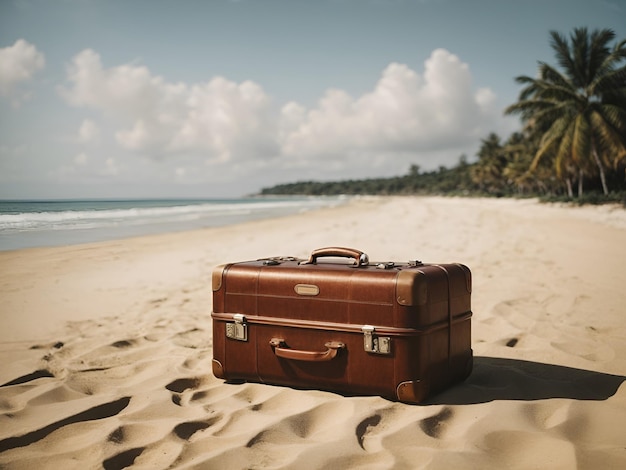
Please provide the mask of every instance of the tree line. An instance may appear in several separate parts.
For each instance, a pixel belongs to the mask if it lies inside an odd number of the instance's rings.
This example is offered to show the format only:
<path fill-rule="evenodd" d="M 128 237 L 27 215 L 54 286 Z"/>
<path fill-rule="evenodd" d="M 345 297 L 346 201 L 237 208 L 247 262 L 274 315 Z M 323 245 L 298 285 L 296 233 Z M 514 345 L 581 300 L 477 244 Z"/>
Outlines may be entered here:
<path fill-rule="evenodd" d="M 581 202 L 621 201 L 626 205 L 626 64 L 626 39 L 615 43 L 615 33 L 608 29 L 589 31 L 585 28 L 575 28 L 568 38 L 555 31 L 550 31 L 550 41 L 558 66 L 540 62 L 537 77 L 519 76 L 515 80 L 523 86 L 517 102 L 506 109 L 504 113 L 520 116 L 523 127 L 504 140 L 493 132 L 482 140 L 473 164 L 463 154 L 455 166 L 422 173 L 418 165 L 412 165 L 407 174 L 398 177 L 326 182 L 305 181 L 263 188 L 262 195 L 286 194 L 324 195 L 347 194 L 447 194 L 513 196 L 540 196 L 547 199 L 576 199 Z"/>

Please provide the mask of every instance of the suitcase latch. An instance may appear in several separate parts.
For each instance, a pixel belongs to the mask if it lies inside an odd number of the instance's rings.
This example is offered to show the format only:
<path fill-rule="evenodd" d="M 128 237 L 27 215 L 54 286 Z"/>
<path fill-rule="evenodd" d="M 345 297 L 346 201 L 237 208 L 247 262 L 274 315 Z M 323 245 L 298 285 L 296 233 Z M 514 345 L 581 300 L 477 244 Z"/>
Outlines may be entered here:
<path fill-rule="evenodd" d="M 247 326 L 245 322 L 245 316 L 242 314 L 234 314 L 233 316 L 234 322 L 230 323 L 226 323 L 226 337 L 240 341 L 248 341 Z"/>
<path fill-rule="evenodd" d="M 365 325 L 361 328 L 364 334 L 364 347 L 365 351 L 373 353 L 386 355 L 391 353 L 391 338 L 387 337 L 379 336 L 375 334 L 375 328 L 370 325 Z"/>

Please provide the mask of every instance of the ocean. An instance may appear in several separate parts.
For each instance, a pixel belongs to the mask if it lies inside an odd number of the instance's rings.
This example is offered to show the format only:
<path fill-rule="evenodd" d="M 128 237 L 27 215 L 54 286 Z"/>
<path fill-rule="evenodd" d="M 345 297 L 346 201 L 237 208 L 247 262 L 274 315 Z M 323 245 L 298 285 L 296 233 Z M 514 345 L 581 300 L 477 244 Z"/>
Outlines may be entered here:
<path fill-rule="evenodd" d="M 125 238 L 144 235 L 188 230 L 228 225 L 253 220 L 293 214 L 325 207 L 335 206 L 347 202 L 345 197 L 257 197 L 253 198 L 223 199 L 106 200 L 26 201 L 0 201 L 0 251 L 35 247 L 69 245 Z"/>

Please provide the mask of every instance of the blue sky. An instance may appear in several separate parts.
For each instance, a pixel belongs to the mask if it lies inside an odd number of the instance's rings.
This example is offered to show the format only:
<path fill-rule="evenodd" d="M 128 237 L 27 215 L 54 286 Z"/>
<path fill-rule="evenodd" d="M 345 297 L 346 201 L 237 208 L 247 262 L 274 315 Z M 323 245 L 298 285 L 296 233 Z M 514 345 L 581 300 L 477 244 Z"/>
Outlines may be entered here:
<path fill-rule="evenodd" d="M 550 29 L 569 34 L 574 27 L 612 28 L 620 40 L 626 37 L 626 0 L 238 0 L 177 1 L 119 0 L 0 0 L 0 198 L 227 197 L 248 194 L 275 183 L 314 179 L 324 180 L 401 175 L 414 163 L 425 169 L 454 165 L 462 154 L 473 160 L 481 139 L 494 131 L 504 139 L 520 126 L 514 118 L 502 116 L 503 109 L 515 101 L 520 90 L 513 77 L 535 74 L 538 60 L 555 63 L 549 41 Z"/>

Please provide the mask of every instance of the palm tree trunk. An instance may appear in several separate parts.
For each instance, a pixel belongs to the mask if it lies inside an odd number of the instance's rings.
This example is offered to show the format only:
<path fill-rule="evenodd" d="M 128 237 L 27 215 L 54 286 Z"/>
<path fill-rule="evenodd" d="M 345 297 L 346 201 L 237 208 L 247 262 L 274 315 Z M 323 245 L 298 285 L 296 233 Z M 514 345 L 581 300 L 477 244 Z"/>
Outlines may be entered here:
<path fill-rule="evenodd" d="M 573 198 L 573 192 L 572 183 L 570 178 L 569 175 L 566 179 L 567 193 L 569 198 Z"/>
<path fill-rule="evenodd" d="M 578 189 L 578 197 L 581 198 L 583 194 L 583 183 L 584 173 L 582 169 L 579 170 Z"/>
<path fill-rule="evenodd" d="M 608 195 L 608 189 L 605 175 L 602 163 L 598 155 L 594 144 L 592 142 L 592 152 L 595 162 L 599 169 L 602 186 L 604 195 Z"/>

